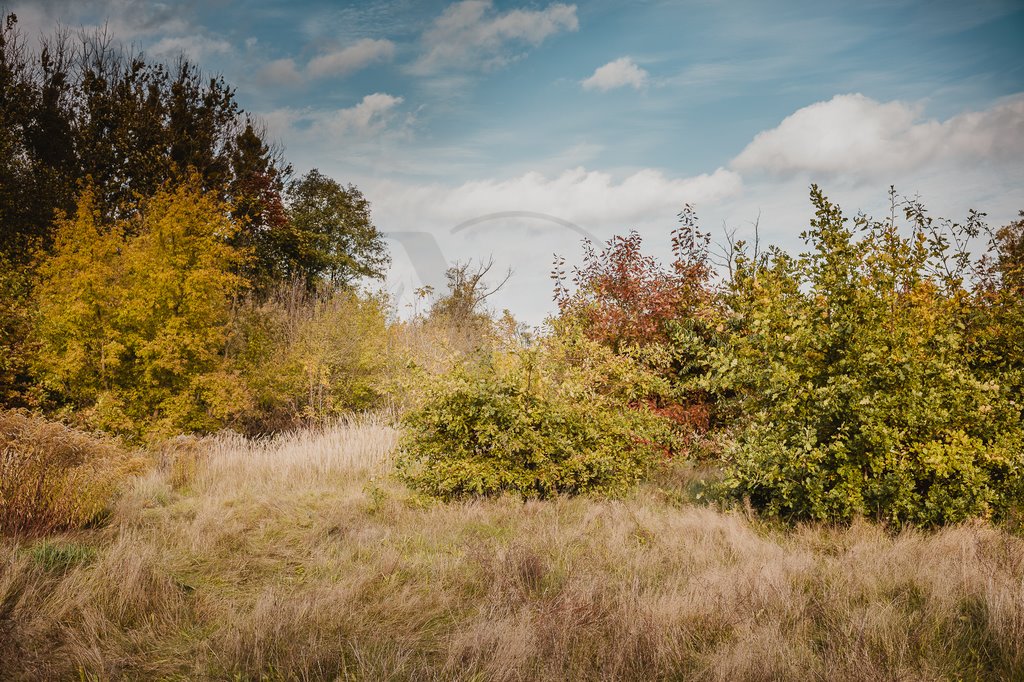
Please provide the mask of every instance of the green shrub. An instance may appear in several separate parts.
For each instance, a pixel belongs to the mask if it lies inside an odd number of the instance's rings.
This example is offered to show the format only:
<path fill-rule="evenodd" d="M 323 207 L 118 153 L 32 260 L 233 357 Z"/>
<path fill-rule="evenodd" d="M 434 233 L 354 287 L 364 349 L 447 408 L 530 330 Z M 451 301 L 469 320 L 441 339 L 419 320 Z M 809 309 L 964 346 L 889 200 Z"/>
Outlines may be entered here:
<path fill-rule="evenodd" d="M 643 371 L 594 343 L 580 340 L 589 350 L 580 354 L 553 339 L 545 348 L 495 355 L 492 361 L 474 369 L 463 366 L 440 378 L 428 389 L 426 401 L 405 417 L 406 434 L 402 442 L 397 467 L 400 476 L 415 489 L 441 499 L 510 493 L 529 498 L 543 498 L 561 494 L 620 494 L 639 481 L 665 451 L 661 445 L 669 437 L 665 422 L 646 408 L 629 408 L 630 386 L 636 388 Z"/>
<path fill-rule="evenodd" d="M 740 259 L 730 298 L 734 312 L 732 343 L 719 358 L 718 380 L 746 389 L 746 408 L 753 418 L 729 456 L 726 486 L 770 514 L 791 518 L 846 520 L 864 515 L 890 523 L 941 524 L 974 517 L 999 518 L 1024 491 L 1024 433 L 1019 392 L 978 367 L 969 324 L 985 304 L 965 286 L 969 261 L 948 244 L 957 242 L 928 219 L 915 203 L 906 206 L 912 234 L 902 237 L 894 220 L 874 222 L 861 215 L 850 229 L 842 213 L 815 188 L 811 191 L 817 214 L 805 236 L 812 251 L 795 259 L 777 251 L 760 264 Z M 959 239 L 978 234 L 976 215 L 964 226 L 948 226 Z"/>
<path fill-rule="evenodd" d="M 115 493 L 125 477 L 137 470 L 140 463 L 109 441 L 93 437 L 60 424 L 14 412 L 0 413 L 0 534 L 17 535 L 39 535 L 58 530 L 80 528 L 95 522 L 104 516 Z"/>

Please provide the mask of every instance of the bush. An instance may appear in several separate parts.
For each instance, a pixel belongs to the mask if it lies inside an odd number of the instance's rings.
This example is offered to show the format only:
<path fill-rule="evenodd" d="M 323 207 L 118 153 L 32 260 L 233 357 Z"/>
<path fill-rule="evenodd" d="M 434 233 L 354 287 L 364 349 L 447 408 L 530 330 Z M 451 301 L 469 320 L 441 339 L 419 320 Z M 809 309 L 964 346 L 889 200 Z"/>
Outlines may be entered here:
<path fill-rule="evenodd" d="M 386 399 L 388 374 L 391 364 L 391 341 L 387 321 L 387 300 L 381 296 L 364 295 L 346 288 L 307 294 L 300 287 L 280 290 L 277 296 L 261 304 L 252 306 L 240 316 L 237 342 L 241 349 L 236 362 L 253 399 L 244 421 L 252 431 L 278 430 L 323 420 L 346 412 L 377 407 Z"/>
<path fill-rule="evenodd" d="M 774 515 L 787 518 L 845 520 L 864 515 L 892 524 L 943 524 L 973 517 L 996 518 L 1007 513 L 1024 488 L 1024 432 L 1019 392 L 979 367 L 969 324 L 987 305 L 967 288 L 969 258 L 949 244 L 964 243 L 979 231 L 976 214 L 964 226 L 934 224 L 915 203 L 905 204 L 912 234 L 902 237 L 893 219 L 877 223 L 861 215 L 851 230 L 841 212 L 814 187 L 811 194 L 817 213 L 805 238 L 812 250 L 796 259 L 777 251 L 760 264 L 740 258 L 730 297 L 734 312 L 732 342 L 717 362 L 721 382 L 746 389 L 746 408 L 754 418 L 729 456 L 727 483 L 735 494 Z"/>
<path fill-rule="evenodd" d="M 138 463 L 110 441 L 97 438 L 56 423 L 14 412 L 0 413 L 0 533 L 10 535 L 38 535 L 60 530 L 82 528 L 102 518 L 123 479 L 137 469 Z"/>
<path fill-rule="evenodd" d="M 641 379 L 653 380 L 632 363 L 589 341 L 587 351 L 578 356 L 556 342 L 544 348 L 494 355 L 490 362 L 474 369 L 465 365 L 435 380 L 424 403 L 405 417 L 406 432 L 401 445 L 397 466 L 400 477 L 417 490 L 442 499 L 510 493 L 527 498 L 544 498 L 562 494 L 621 494 L 641 478 L 666 450 L 657 444 L 666 442 L 668 433 L 664 420 L 644 408 L 630 409 L 628 401 L 642 393 Z"/>
<path fill-rule="evenodd" d="M 721 423 L 720 395 L 703 379 L 710 369 L 714 346 L 718 343 L 723 310 L 714 284 L 709 249 L 710 237 L 699 230 L 694 210 L 688 205 L 679 215 L 679 223 L 671 232 L 673 259 L 667 266 L 642 252 L 642 237 L 634 231 L 625 236 L 615 236 L 599 249 L 585 243 L 583 265 L 574 269 L 570 290 L 562 259 L 557 258 L 553 275 L 559 314 L 554 322 L 555 332 L 561 335 L 579 333 L 621 355 L 627 356 L 667 380 L 667 388 L 651 398 L 651 406 L 676 422 L 679 435 L 689 438 L 706 432 L 714 423 Z"/>

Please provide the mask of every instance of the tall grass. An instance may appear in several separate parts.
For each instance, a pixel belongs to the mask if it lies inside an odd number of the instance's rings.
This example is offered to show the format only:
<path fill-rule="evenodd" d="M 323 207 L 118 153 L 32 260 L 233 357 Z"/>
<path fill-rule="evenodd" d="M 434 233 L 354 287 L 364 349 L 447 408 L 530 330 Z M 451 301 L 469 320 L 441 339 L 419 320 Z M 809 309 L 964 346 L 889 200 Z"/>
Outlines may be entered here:
<path fill-rule="evenodd" d="M 0 535 L 39 535 L 58 530 L 80 528 L 93 522 L 105 514 L 120 484 L 140 463 L 108 439 L 91 436 L 58 423 L 16 412 L 0 412 Z"/>
<path fill-rule="evenodd" d="M 779 680 L 784 679 L 1019 679 L 1024 668 L 1024 539 L 981 523 L 890 536 L 875 526 L 774 528 L 749 518 L 687 503 L 694 476 L 684 468 L 671 469 L 623 500 L 567 499 L 523 503 L 511 498 L 451 504 L 426 503 L 387 477 L 396 432 L 384 422 L 367 419 L 255 443 L 228 436 L 170 443 L 121 498 L 107 527 L 48 539 L 76 549 L 59 551 L 60 561 L 29 541 L 0 543 L 0 679 L 128 678 L 133 679 L 484 679 L 488 680 L 647 679 Z"/>

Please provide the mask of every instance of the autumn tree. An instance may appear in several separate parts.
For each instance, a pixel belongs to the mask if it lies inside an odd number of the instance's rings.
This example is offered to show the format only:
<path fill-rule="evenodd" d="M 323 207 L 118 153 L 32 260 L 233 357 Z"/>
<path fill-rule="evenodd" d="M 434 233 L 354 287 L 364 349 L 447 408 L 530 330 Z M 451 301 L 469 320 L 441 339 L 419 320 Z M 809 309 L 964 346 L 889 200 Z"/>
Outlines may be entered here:
<path fill-rule="evenodd" d="M 163 188 L 143 203 L 141 212 L 132 218 L 105 224 L 91 188 L 82 193 L 75 215 L 59 220 L 53 253 L 40 265 L 40 282 L 36 294 L 39 316 L 37 334 L 40 346 L 38 369 L 54 399 L 80 411 L 95 425 L 130 434 L 153 430 L 204 430 L 228 420 L 245 393 L 224 359 L 232 302 L 245 283 L 234 271 L 240 255 L 230 244 L 236 228 L 229 218 L 228 207 L 212 193 L 203 191 L 200 178 L 194 175 L 183 183 Z"/>
<path fill-rule="evenodd" d="M 238 228 L 232 243 L 245 252 L 246 258 L 242 273 L 258 293 L 265 294 L 277 283 L 285 279 L 285 254 L 290 233 L 288 217 L 283 202 L 285 178 L 291 169 L 280 162 L 271 146 L 267 144 L 252 121 L 247 121 L 245 128 L 235 137 L 229 156 L 232 179 L 228 189 L 232 207 L 232 216 Z"/>
<path fill-rule="evenodd" d="M 563 258 L 556 258 L 553 276 L 555 280 L 555 298 L 562 316 L 582 324 L 588 335 L 618 351 L 627 346 L 669 342 L 673 324 L 684 318 L 707 317 L 712 309 L 711 268 L 708 262 L 708 236 L 699 230 L 693 209 L 687 205 L 679 215 L 680 222 L 672 231 L 673 260 L 667 267 L 642 251 L 642 237 L 634 230 L 623 236 L 614 236 L 599 250 L 589 242 L 584 243 L 583 265 L 575 269 L 571 292 L 567 282 Z"/>
<path fill-rule="evenodd" d="M 567 280 L 564 259 L 556 257 L 553 276 L 559 313 L 554 325 L 557 334 L 570 335 L 580 333 L 617 353 L 627 355 L 665 379 L 672 390 L 648 396 L 647 404 L 672 419 L 686 431 L 705 431 L 717 417 L 717 391 L 704 380 L 709 370 L 714 347 L 718 342 L 722 313 L 712 281 L 713 272 L 709 260 L 709 236 L 700 230 L 694 210 L 688 205 L 679 213 L 677 225 L 671 230 L 672 261 L 666 265 L 642 251 L 643 239 L 636 231 L 610 239 L 600 250 L 585 242 L 583 264 L 576 268 L 570 284 Z"/>

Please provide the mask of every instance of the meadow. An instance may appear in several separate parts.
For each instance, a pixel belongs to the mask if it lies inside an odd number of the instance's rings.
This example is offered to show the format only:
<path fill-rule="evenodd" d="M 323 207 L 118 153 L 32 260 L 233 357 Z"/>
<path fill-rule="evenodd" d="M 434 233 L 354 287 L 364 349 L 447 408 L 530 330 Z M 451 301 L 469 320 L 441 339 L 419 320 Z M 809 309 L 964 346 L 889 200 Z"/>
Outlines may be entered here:
<path fill-rule="evenodd" d="M 540 501 L 509 496 L 441 504 L 416 495 L 390 475 L 398 432 L 386 417 L 365 417 L 257 441 L 230 435 L 175 439 L 149 451 L 102 526 L 31 539 L 0 541 L 0 679 L 243 679 L 544 680 L 1019 679 L 1024 666 L 1024 537 L 983 522 L 890 533 L 874 523 L 774 525 L 741 508 L 729 510 L 695 500 L 710 472 L 680 460 L 661 467 L 650 479 L 623 498 L 563 497 Z"/>
<path fill-rule="evenodd" d="M 233 87 L 184 58 L 163 64 L 100 33 L 56 31 L 34 49 L 11 12 L 0 30 L 0 680 L 1024 680 L 1024 217 L 994 227 L 975 209 L 959 220 L 933 217 L 918 198 L 889 189 L 889 208 L 879 217 L 844 210 L 812 183 L 806 224 L 780 226 L 803 241 L 789 250 L 736 236 L 702 231 L 694 205 L 682 204 L 656 256 L 638 230 L 624 231 L 554 259 L 546 319 L 534 326 L 492 306 L 503 283 L 492 257 L 449 263 L 437 290 L 423 282 L 408 307 L 382 290 L 391 255 L 363 193 L 308 166 L 300 176 L 257 118 L 239 108 Z"/>

